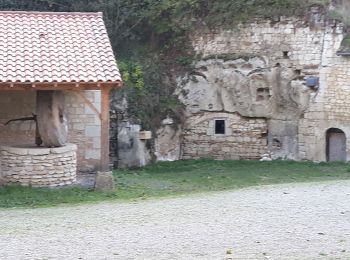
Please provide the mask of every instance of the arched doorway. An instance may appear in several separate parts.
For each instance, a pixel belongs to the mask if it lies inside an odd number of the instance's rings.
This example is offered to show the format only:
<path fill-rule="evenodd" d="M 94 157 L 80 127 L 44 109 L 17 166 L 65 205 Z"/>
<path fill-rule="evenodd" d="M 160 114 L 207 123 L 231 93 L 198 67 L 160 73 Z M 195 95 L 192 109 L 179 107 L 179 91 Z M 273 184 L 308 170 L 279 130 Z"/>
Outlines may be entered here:
<path fill-rule="evenodd" d="M 341 130 L 337 128 L 331 128 L 327 130 L 326 135 L 326 153 L 327 161 L 346 161 L 346 138 L 345 133 Z"/>

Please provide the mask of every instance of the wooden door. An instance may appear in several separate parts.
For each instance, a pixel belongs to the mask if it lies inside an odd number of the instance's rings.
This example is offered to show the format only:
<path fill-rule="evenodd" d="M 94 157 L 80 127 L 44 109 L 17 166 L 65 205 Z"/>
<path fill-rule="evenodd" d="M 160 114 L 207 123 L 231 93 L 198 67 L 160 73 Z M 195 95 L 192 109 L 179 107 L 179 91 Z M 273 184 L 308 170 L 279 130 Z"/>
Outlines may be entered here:
<path fill-rule="evenodd" d="M 330 161 L 346 161 L 346 137 L 344 133 L 344 132 L 339 129 L 330 129 L 327 134 L 327 160 Z"/>

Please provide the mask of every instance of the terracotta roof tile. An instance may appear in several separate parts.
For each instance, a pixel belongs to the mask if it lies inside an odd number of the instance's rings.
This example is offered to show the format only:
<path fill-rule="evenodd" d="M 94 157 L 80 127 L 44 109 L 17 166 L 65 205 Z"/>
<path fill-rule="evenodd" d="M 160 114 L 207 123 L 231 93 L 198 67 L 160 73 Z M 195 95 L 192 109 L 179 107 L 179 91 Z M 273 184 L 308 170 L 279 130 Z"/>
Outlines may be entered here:
<path fill-rule="evenodd" d="M 122 81 L 120 75 L 102 17 L 101 13 L 54 13 L 32 12 L 0 12 L 0 82 L 108 82 Z"/>

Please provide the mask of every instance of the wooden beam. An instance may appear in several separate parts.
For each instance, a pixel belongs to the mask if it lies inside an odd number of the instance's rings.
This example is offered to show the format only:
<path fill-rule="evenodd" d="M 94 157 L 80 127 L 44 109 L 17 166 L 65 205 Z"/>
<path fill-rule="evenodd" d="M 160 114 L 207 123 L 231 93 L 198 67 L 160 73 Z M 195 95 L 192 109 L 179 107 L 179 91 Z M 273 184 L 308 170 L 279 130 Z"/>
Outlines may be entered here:
<path fill-rule="evenodd" d="M 32 83 L 10 82 L 0 82 L 0 91 L 19 90 L 26 90 L 30 91 L 37 90 L 100 90 L 105 87 L 110 88 L 117 88 L 122 86 L 122 81 L 116 81 L 114 82 L 38 82 Z"/>
<path fill-rule="evenodd" d="M 109 171 L 109 144 L 110 140 L 109 136 L 110 126 L 110 105 L 109 101 L 110 87 L 103 87 L 105 88 L 101 88 L 101 171 Z"/>
<path fill-rule="evenodd" d="M 100 119 L 101 121 L 101 113 L 99 111 L 91 101 L 87 98 L 86 97 L 81 91 L 71 91 L 68 93 L 73 93 L 79 98 L 87 105 L 89 106 L 92 111 L 94 111 L 94 112 Z"/>

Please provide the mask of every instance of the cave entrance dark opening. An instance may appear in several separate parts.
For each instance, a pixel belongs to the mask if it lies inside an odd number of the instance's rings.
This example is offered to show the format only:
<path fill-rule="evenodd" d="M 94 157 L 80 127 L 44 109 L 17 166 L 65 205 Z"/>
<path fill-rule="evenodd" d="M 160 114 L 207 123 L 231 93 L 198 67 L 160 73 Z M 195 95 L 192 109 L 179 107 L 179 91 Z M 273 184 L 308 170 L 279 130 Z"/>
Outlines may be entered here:
<path fill-rule="evenodd" d="M 326 155 L 327 161 L 331 162 L 334 161 L 346 161 L 346 138 L 345 133 L 341 130 L 337 128 L 331 128 L 327 130 L 326 135 Z"/>

